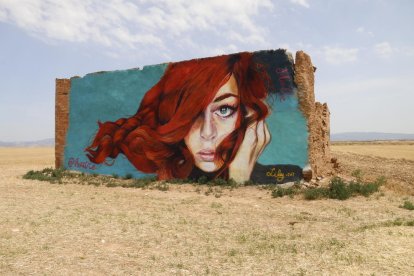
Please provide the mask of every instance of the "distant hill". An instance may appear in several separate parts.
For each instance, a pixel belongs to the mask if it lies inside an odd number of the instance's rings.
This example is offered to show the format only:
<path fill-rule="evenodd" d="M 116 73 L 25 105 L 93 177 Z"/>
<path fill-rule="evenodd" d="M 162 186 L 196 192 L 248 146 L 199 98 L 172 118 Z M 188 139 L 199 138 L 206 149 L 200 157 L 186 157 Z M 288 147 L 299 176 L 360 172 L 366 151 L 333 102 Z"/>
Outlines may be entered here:
<path fill-rule="evenodd" d="M 0 140 L 0 147 L 27 147 L 46 146 L 54 146 L 55 144 L 54 138 L 48 138 L 50 139 L 46 139 L 34 141 L 13 142 L 1 142 Z"/>
<path fill-rule="evenodd" d="M 369 132 L 348 132 L 344 133 L 339 133 L 331 134 L 331 141 L 365 141 L 386 140 L 414 140 L 414 134 L 389 133 Z"/>

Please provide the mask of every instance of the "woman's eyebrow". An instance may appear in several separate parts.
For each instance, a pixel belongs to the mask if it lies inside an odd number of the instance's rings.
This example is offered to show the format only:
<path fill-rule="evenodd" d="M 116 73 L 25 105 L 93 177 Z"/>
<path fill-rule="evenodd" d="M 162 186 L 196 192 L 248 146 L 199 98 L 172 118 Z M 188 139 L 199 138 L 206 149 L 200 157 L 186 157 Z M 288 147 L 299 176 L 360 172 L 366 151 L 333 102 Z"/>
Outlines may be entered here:
<path fill-rule="evenodd" d="M 230 93 L 225 93 L 227 94 L 224 94 L 220 96 L 213 100 L 215 101 L 212 102 L 218 102 L 229 97 L 234 97 L 238 98 L 238 95 Z"/>

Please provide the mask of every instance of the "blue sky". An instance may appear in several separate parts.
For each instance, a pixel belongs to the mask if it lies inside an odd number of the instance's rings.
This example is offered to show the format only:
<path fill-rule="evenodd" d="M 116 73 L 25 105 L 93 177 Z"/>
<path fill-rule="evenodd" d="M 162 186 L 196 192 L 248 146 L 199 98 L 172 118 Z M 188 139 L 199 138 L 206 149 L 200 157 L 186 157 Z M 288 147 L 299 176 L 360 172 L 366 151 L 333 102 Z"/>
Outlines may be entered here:
<path fill-rule="evenodd" d="M 60 0 L 0 0 L 0 141 L 16 141 L 35 140 L 54 137 L 54 102 L 55 78 L 69 78 L 76 75 L 82 76 L 91 72 L 134 68 L 152 64 L 245 51 L 285 48 L 292 52 L 303 50 L 311 55 L 313 63 L 317 68 L 315 89 L 317 101 L 327 102 L 331 111 L 331 132 L 364 131 L 414 133 L 414 92 L 410 82 L 414 80 L 414 37 L 412 29 L 414 25 L 414 1 L 348 0 L 325 1 L 319 0 L 290 0 L 281 1 L 259 0 L 215 0 L 211 1 L 167 0 Z"/>

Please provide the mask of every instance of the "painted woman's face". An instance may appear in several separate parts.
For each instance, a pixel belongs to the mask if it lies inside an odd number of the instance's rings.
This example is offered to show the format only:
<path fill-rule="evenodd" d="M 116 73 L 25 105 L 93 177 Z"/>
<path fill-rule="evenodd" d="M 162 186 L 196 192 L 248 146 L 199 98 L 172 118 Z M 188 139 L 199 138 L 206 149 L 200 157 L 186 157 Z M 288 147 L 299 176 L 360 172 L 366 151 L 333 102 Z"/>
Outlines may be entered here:
<path fill-rule="evenodd" d="M 239 94 L 235 78 L 232 75 L 229 80 L 219 89 L 214 98 L 201 115 L 196 120 L 189 132 L 185 138 L 185 143 L 192 154 L 194 158 L 196 167 L 206 172 L 212 172 L 216 171 L 222 167 L 224 161 L 215 161 L 216 150 L 219 145 L 229 134 L 235 130 L 237 120 L 239 111 Z"/>

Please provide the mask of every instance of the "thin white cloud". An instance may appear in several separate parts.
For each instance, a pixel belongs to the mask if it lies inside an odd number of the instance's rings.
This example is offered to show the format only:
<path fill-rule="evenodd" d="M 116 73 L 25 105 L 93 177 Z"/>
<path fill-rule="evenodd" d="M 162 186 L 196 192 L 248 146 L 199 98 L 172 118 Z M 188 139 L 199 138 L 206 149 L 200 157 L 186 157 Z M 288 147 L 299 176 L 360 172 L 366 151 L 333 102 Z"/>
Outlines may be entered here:
<path fill-rule="evenodd" d="M 214 55 L 220 55 L 232 53 L 239 51 L 238 47 L 236 45 L 232 44 L 229 45 L 225 47 L 218 47 L 211 50 L 208 50 Z"/>
<path fill-rule="evenodd" d="M 307 0 L 290 0 L 291 3 L 295 4 L 308 8 L 310 8 L 309 1 Z"/>
<path fill-rule="evenodd" d="M 357 28 L 356 31 L 358 33 L 371 36 L 372 37 L 374 37 L 374 33 L 365 29 L 365 28 L 361 26 Z"/>
<path fill-rule="evenodd" d="M 363 33 L 365 30 L 365 28 L 363 27 L 359 27 L 355 30 L 359 33 Z"/>
<path fill-rule="evenodd" d="M 7 17 L 7 14 L 5 9 L 1 9 L 0 7 L 0 21 L 6 21 Z"/>
<path fill-rule="evenodd" d="M 327 46 L 323 48 L 323 54 L 326 61 L 331 64 L 337 65 L 347 63 L 352 63 L 356 61 L 357 61 L 358 57 L 359 49 L 355 48 L 349 48 L 331 47 Z"/>
<path fill-rule="evenodd" d="M 389 58 L 395 51 L 388 41 L 384 41 L 386 42 L 379 43 L 374 46 L 374 50 L 377 55 L 383 58 Z"/>
<path fill-rule="evenodd" d="M 238 32 L 232 30 L 227 33 L 229 39 L 230 37 L 230 40 L 235 41 L 241 43 L 245 42 L 246 40 L 253 44 L 258 44 L 262 45 L 266 44 L 266 41 L 264 37 L 259 34 L 254 34 L 254 33 L 247 35 L 243 35 Z"/>
<path fill-rule="evenodd" d="M 196 33 L 203 33 L 204 37 L 212 37 L 216 38 L 207 40 L 213 50 L 235 42 L 247 45 L 266 45 L 267 28 L 257 24 L 256 19 L 263 12 L 272 10 L 274 6 L 271 0 L 214 0 L 210 1 L 162 0 L 109 0 L 105 1 L 95 0 L 67 0 L 63 1 L 45 0 L 0 0 L 0 21 L 16 25 L 31 35 L 47 41 L 58 41 L 78 43 L 93 43 L 114 49 L 125 48 L 134 49 L 145 47 L 160 49 L 167 49 L 172 45 L 176 45 L 178 41 L 187 37 L 203 37 L 192 35 Z M 213 41 L 219 41 L 221 45 L 214 45 Z M 200 45 L 201 41 L 195 41 L 195 45 Z"/>

